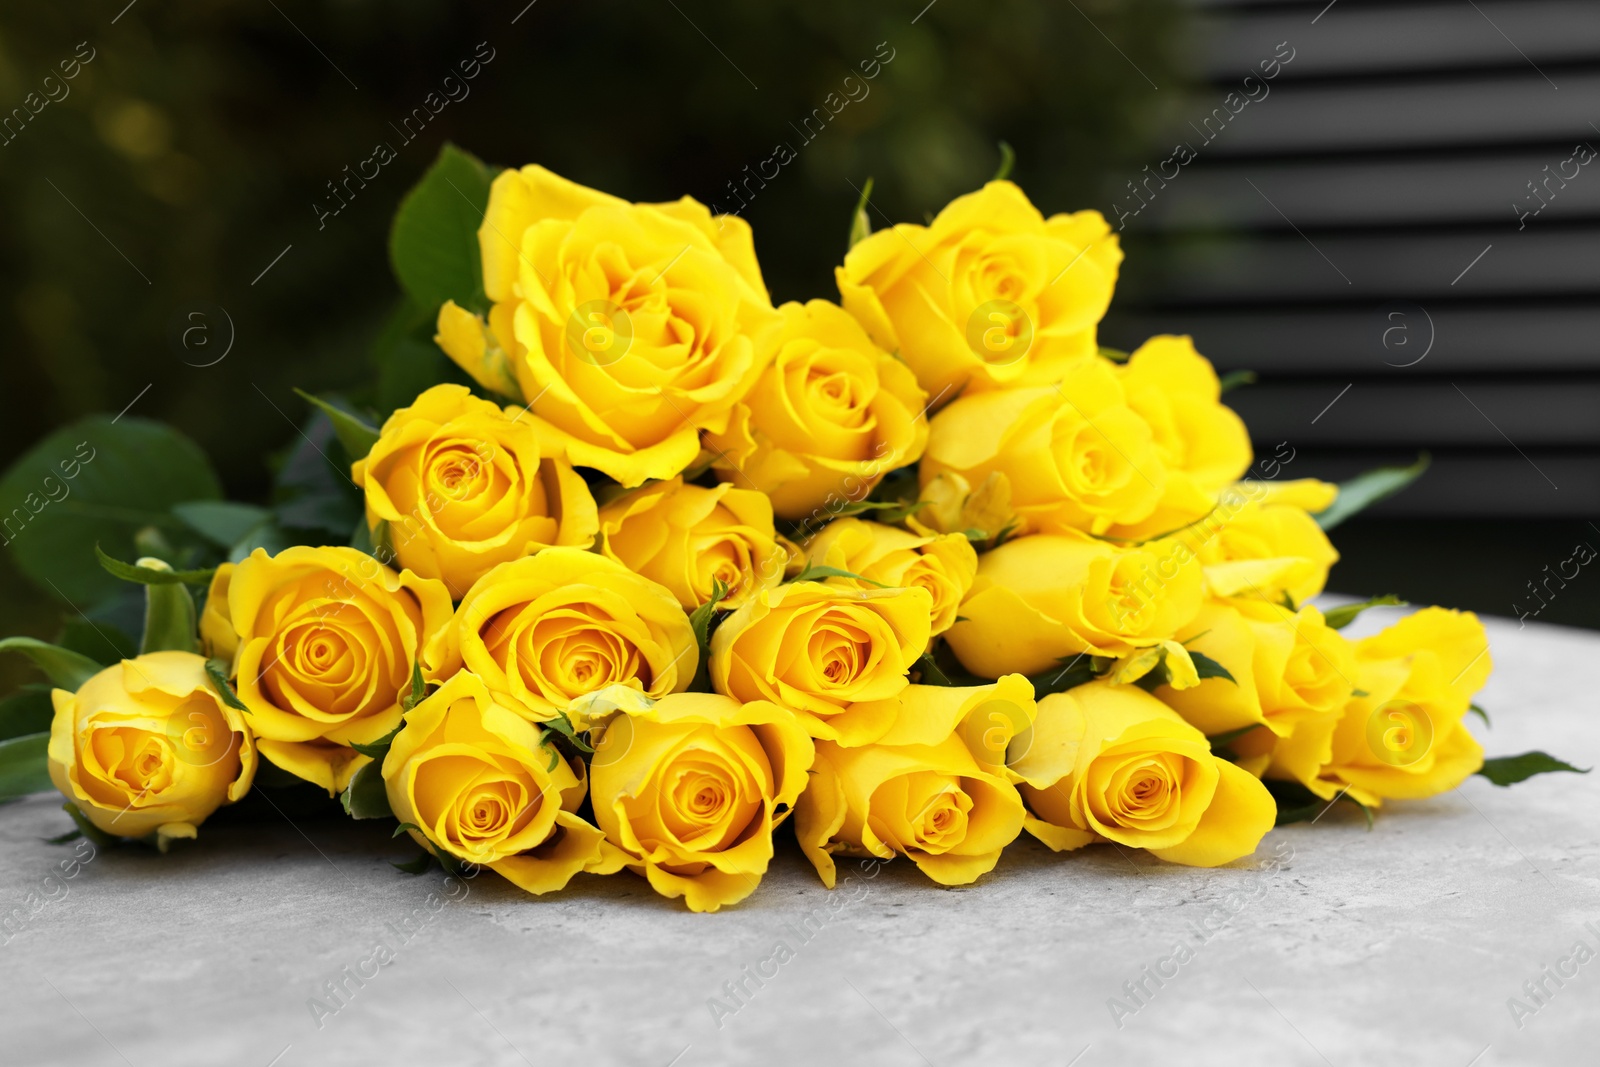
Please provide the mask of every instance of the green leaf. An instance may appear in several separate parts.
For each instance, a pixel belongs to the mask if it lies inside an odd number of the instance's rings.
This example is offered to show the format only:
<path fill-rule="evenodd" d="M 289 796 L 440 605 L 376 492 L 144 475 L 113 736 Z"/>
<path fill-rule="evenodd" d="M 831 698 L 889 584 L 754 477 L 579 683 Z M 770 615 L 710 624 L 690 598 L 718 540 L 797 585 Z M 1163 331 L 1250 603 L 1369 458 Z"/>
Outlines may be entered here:
<path fill-rule="evenodd" d="M 1208 740 L 1213 751 L 1226 747 L 1233 741 L 1259 728 L 1262 724 L 1251 724 L 1216 735 L 1209 736 Z"/>
<path fill-rule="evenodd" d="M 392 817 L 393 813 L 390 806 L 381 773 L 381 764 L 375 761 L 363 765 L 352 777 L 346 789 L 341 796 L 341 802 L 347 814 L 358 820 Z"/>
<path fill-rule="evenodd" d="M 1062 692 L 1093 680 L 1097 672 L 1093 658 L 1085 655 L 1060 658 L 1061 668 L 1054 668 L 1031 677 L 1036 699 L 1052 693 Z"/>
<path fill-rule="evenodd" d="M 228 680 L 229 666 L 225 660 L 213 658 L 206 661 L 205 670 L 209 679 L 223 703 L 229 707 L 248 713 L 250 709 L 241 700 Z"/>
<path fill-rule="evenodd" d="M 423 874 L 432 866 L 435 861 L 433 856 L 424 851 L 415 859 L 406 863 L 398 863 L 394 861 L 389 861 L 392 867 L 402 872 L 416 876 Z"/>
<path fill-rule="evenodd" d="M 998 144 L 1000 155 L 1000 162 L 992 180 L 997 181 L 1008 180 L 1012 173 L 1016 158 L 1015 152 L 1011 145 L 1002 139 Z"/>
<path fill-rule="evenodd" d="M 267 509 L 252 505 L 227 501 L 192 501 L 174 505 L 171 511 L 181 522 L 213 544 L 224 549 L 231 547 L 255 528 L 270 518 L 270 513 Z"/>
<path fill-rule="evenodd" d="M 921 671 L 920 684 L 943 686 L 948 687 L 954 685 L 929 652 L 924 652 L 915 663 L 915 669 Z"/>
<path fill-rule="evenodd" d="M 201 585 L 209 584 L 215 573 L 215 568 L 179 571 L 169 568 L 163 569 L 137 564 L 130 564 L 109 556 L 96 543 L 95 554 L 100 564 L 106 571 L 123 580 L 149 586 L 187 583 Z"/>
<path fill-rule="evenodd" d="M 51 434 L 12 464 L 0 482 L 0 541 L 8 544 L 18 568 L 42 589 L 83 610 L 120 590 L 120 581 L 91 563 L 97 542 L 120 554 L 131 554 L 135 533 L 148 526 L 181 533 L 186 530 L 170 510 L 175 504 L 220 497 L 220 485 L 203 450 L 169 426 L 133 417 L 91 416 Z"/>
<path fill-rule="evenodd" d="M 28 656 L 50 680 L 54 686 L 74 692 L 86 681 L 103 669 L 101 665 L 78 653 L 28 637 L 0 638 L 0 652 L 15 651 Z"/>
<path fill-rule="evenodd" d="M 1498 786 L 1508 786 L 1518 783 L 1538 774 L 1556 772 L 1589 773 L 1589 769 L 1582 769 L 1541 751 L 1531 751 L 1518 755 L 1486 759 L 1481 769 L 1476 772 Z"/>
<path fill-rule="evenodd" d="M 475 313 L 486 313 L 489 304 L 484 293 L 478 233 L 485 217 L 493 173 L 476 158 L 448 143 L 442 147 L 438 158 L 403 200 L 393 222 L 389 239 L 390 263 L 401 286 L 414 304 L 434 314 L 448 299 Z M 521 241 L 521 234 L 506 235 L 506 240 Z"/>
<path fill-rule="evenodd" d="M 414 660 L 409 691 L 402 697 L 401 704 L 403 712 L 408 712 L 424 699 L 426 694 L 426 686 L 422 674 L 419 661 Z"/>
<path fill-rule="evenodd" d="M 262 548 L 270 556 L 274 556 L 285 549 L 299 543 L 297 539 L 279 526 L 273 520 L 269 519 L 248 530 L 244 536 L 229 549 L 228 558 L 230 562 L 237 563 L 248 557 L 258 548 Z"/>
<path fill-rule="evenodd" d="M 793 583 L 800 582 L 818 582 L 830 578 L 843 578 L 862 582 L 880 588 L 891 588 L 884 583 L 869 579 L 853 572 L 832 566 L 808 564 L 802 571 L 789 581 Z"/>
<path fill-rule="evenodd" d="M 1324 616 L 1327 625 L 1332 628 L 1341 630 L 1349 625 L 1363 612 L 1369 608 L 1381 606 L 1410 606 L 1407 602 L 1392 594 L 1383 594 L 1359 603 L 1338 606 L 1328 610 Z"/>
<path fill-rule="evenodd" d="M 71 616 L 65 619 L 53 642 L 57 646 L 79 653 L 104 666 L 134 657 L 137 653 L 137 644 L 112 618 L 121 617 L 142 626 L 143 591 L 124 584 L 120 597 L 105 601 L 95 608 L 93 616 Z"/>
<path fill-rule="evenodd" d="M 1259 379 L 1256 372 L 1249 370 L 1235 370 L 1220 376 L 1220 386 L 1221 392 L 1226 393 L 1242 386 L 1253 384 Z"/>
<path fill-rule="evenodd" d="M 410 831 L 414 831 L 418 833 L 423 833 L 422 829 L 415 824 L 407 822 L 400 822 L 391 835 L 391 839 L 398 837 L 402 834 Z"/>
<path fill-rule="evenodd" d="M 49 731 L 54 715 L 54 710 L 50 685 L 31 683 L 23 686 L 0 702 L 0 740 L 6 740 L 23 735 Z"/>
<path fill-rule="evenodd" d="M 0 801 L 54 789 L 49 776 L 46 755 L 50 734 L 46 731 L 0 741 Z"/>
<path fill-rule="evenodd" d="M 1226 668 L 1217 661 L 1207 655 L 1189 650 L 1189 656 L 1195 667 L 1199 679 L 1222 678 L 1237 685 L 1237 680 Z"/>
<path fill-rule="evenodd" d="M 140 652 L 179 651 L 198 653 L 197 614 L 193 596 L 184 584 L 145 584 L 146 605 L 145 622 Z M 145 557 L 139 564 L 140 568 L 159 572 L 163 569 L 171 571 L 167 564 L 152 557 Z"/>
<path fill-rule="evenodd" d="M 405 726 L 403 721 L 387 734 L 373 742 L 363 743 L 349 742 L 350 747 L 362 754 L 370 757 L 376 762 L 380 763 L 387 754 L 395 738 Z"/>
<path fill-rule="evenodd" d="M 295 387 L 295 393 L 324 413 L 330 420 L 339 440 L 352 459 L 363 459 L 379 439 L 379 430 L 354 414 L 339 407 L 328 400 L 317 397 Z"/>
<path fill-rule="evenodd" d="M 1492 726 L 1487 710 L 1474 703 L 1469 706 L 1469 710 L 1473 713 L 1477 714 L 1482 720 L 1486 726 Z"/>
<path fill-rule="evenodd" d="M 855 209 L 852 214 L 847 248 L 852 248 L 871 234 L 872 230 L 868 207 L 874 184 L 873 178 L 869 176 L 866 180 Z"/>
<path fill-rule="evenodd" d="M 96 827 L 82 812 L 75 804 L 69 801 L 63 804 L 62 808 L 69 816 L 78 829 L 81 835 L 100 847 L 110 847 L 123 840 Z"/>
<path fill-rule="evenodd" d="M 1298 782 L 1266 779 L 1262 783 L 1273 797 L 1277 808 L 1275 825 L 1280 826 L 1307 821 L 1315 821 L 1342 799 L 1363 811 L 1369 831 L 1374 823 L 1372 810 L 1361 804 L 1345 792 L 1338 795 L 1332 800 L 1323 799 Z"/>
<path fill-rule="evenodd" d="M 1332 505 L 1315 517 L 1323 531 L 1332 529 L 1347 519 L 1373 504 L 1398 492 L 1420 477 L 1427 469 L 1431 461 L 1429 454 L 1424 451 L 1412 465 L 1401 467 L 1380 467 L 1366 472 L 1340 485 L 1338 497 Z"/>

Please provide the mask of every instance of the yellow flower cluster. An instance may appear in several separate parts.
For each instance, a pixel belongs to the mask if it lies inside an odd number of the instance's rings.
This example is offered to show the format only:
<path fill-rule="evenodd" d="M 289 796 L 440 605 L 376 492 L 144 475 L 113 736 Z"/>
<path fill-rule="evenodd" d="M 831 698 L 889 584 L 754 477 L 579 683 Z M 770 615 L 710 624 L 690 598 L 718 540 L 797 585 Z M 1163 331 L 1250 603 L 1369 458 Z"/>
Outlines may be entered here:
<path fill-rule="evenodd" d="M 841 300 L 771 305 L 747 224 L 693 202 L 630 204 L 532 166 L 499 174 L 479 234 L 487 315 L 447 303 L 437 313 L 437 342 L 481 387 L 438 384 L 389 417 L 351 475 L 364 494 L 373 548 L 298 547 L 221 566 L 198 624 L 205 649 L 238 692 L 209 685 L 201 656 L 161 652 L 104 672 L 74 695 L 59 691 L 49 754 L 55 782 L 98 826 L 118 834 L 180 836 L 249 787 L 257 756 L 336 795 L 374 780 L 412 839 L 445 862 L 487 866 L 533 894 L 627 867 L 695 910 L 714 910 L 751 894 L 773 857 L 773 830 L 792 814 L 799 846 L 831 887 L 836 856 L 905 857 L 941 885 L 977 880 L 1024 831 L 1055 851 L 1112 841 L 1182 865 L 1217 866 L 1251 855 L 1278 815 L 1264 778 L 1368 805 L 1452 789 L 1483 762 L 1462 721 L 1489 668 L 1483 629 L 1472 616 L 1431 608 L 1353 643 L 1311 605 L 1337 556 L 1315 519 L 1337 489 L 1260 466 L 1211 366 L 1188 337 L 1156 336 L 1126 356 L 1097 344 L 1123 254 L 1097 212 L 1044 217 L 1011 182 L 997 181 L 948 205 L 929 225 L 900 225 L 858 241 L 836 272 Z M 178 759 L 174 732 L 191 715 L 206 724 L 206 761 Z"/>

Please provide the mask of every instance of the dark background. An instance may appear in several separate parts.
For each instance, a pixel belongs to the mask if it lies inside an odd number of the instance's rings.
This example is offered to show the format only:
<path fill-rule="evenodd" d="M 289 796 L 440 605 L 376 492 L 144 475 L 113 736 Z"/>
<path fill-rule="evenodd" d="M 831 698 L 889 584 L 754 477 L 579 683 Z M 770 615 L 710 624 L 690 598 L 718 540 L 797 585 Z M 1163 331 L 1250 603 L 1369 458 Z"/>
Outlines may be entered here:
<path fill-rule="evenodd" d="M 1295 60 L 1126 225 L 1124 282 L 1102 340 L 1126 349 L 1157 329 L 1191 332 L 1220 369 L 1255 368 L 1262 382 L 1230 394 L 1266 450 L 1287 439 L 1297 452 L 1285 475 L 1335 477 L 1431 450 L 1435 468 L 1408 492 L 1340 529 L 1332 588 L 1505 613 L 1580 540 L 1600 546 L 1595 335 L 1600 168 L 1581 174 L 1520 230 L 1512 203 L 1583 140 L 1600 136 L 1600 4 L 1147 3 L 938 0 L 758 4 L 695 0 L 505 3 L 98 0 L 74 5 L 9 5 L 0 18 L 0 114 L 15 106 L 84 41 L 95 50 L 63 101 L 50 104 L 0 148 L 1 467 L 57 425 L 91 411 L 168 419 L 205 447 L 232 497 L 257 501 L 268 491 L 268 458 L 305 410 L 290 389 L 359 391 L 372 380 L 371 341 L 399 298 L 386 261 L 386 227 L 399 200 L 447 139 L 498 165 L 539 164 L 632 200 L 697 199 L 729 207 L 726 186 L 786 142 L 799 154 L 746 210 L 774 300 L 830 297 L 858 187 L 875 178 L 874 223 L 921 218 L 994 173 L 1001 139 L 1017 149 L 1016 178 L 1045 212 L 1112 206 L 1198 122 L 1285 40 Z M 0 632 L 50 636 L 65 610 L 0 561 Z M 494 52 L 462 101 L 450 103 L 411 144 L 392 128 L 483 42 Z M 883 43 L 895 58 L 810 144 L 794 128 Z M 313 205 L 382 140 L 399 155 L 321 230 Z M 1600 625 L 1586 572 L 1543 609 L 1540 620 Z M 232 320 L 234 347 L 218 364 L 178 340 L 200 306 L 220 345 Z"/>

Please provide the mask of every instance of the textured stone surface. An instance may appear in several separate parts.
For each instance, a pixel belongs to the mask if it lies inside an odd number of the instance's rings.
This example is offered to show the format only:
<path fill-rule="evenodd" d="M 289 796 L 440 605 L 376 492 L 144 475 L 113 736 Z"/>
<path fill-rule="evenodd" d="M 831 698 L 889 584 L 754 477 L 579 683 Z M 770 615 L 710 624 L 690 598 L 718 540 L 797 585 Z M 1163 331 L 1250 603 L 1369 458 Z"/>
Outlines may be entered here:
<path fill-rule="evenodd" d="M 0 950 L 1 1063 L 238 1067 L 397 1063 L 693 1065 L 832 1062 L 894 1065 L 1195 1063 L 1503 1065 L 1592 1062 L 1600 1011 L 1600 958 L 1588 963 L 1517 1029 L 1506 1002 L 1581 939 L 1600 948 L 1600 864 L 1600 776 L 1549 775 L 1506 790 L 1475 778 L 1451 795 L 1385 809 L 1372 831 L 1344 804 L 1316 823 L 1273 831 L 1253 861 L 1210 873 L 1173 867 L 1103 846 L 1060 858 L 1024 841 L 978 886 L 940 891 L 901 861 L 830 896 L 789 843 L 755 897 L 718 915 L 691 915 L 630 875 L 592 879 L 555 898 L 529 899 L 486 873 L 432 914 L 424 903 L 445 877 L 399 875 L 386 862 L 414 854 L 382 827 L 315 820 L 212 827 L 165 858 L 136 848 L 100 853 L 41 906 L 47 878 L 74 849 L 40 840 L 69 828 L 56 799 L 42 797 L 0 808 L 0 910 L 22 909 L 26 921 Z M 1496 672 L 1480 700 L 1494 714 L 1493 730 L 1477 729 L 1491 755 L 1543 748 L 1586 766 L 1600 762 L 1600 636 L 1577 631 L 1490 621 Z M 1118 1029 L 1106 1002 L 1180 941 L 1195 955 Z M 319 1026 L 308 1003 L 342 968 L 359 966 L 383 942 L 395 956 Z M 794 955 L 718 1028 L 707 1003 L 783 941 Z M 1209 914 L 1218 930 L 1201 944 L 1193 929 Z M 1272 854 L 1291 857 L 1276 873 L 1259 869 Z"/>

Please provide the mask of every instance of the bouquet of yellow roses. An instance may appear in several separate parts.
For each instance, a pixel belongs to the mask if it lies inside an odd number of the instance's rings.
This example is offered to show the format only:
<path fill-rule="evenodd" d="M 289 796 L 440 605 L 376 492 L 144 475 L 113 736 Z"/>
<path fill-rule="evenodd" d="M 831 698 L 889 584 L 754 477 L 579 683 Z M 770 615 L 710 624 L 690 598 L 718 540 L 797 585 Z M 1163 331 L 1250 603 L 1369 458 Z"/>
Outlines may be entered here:
<path fill-rule="evenodd" d="M 450 148 L 400 208 L 390 246 L 406 300 L 380 343 L 381 379 L 365 403 L 317 397 L 270 506 L 222 502 L 197 450 L 165 427 L 94 419 L 45 442 L 7 477 L 35 478 L 75 436 L 80 495 L 137 492 L 145 522 L 67 527 L 14 548 L 24 572 L 108 603 L 56 644 L 10 638 L 51 680 L 7 701 L 0 781 L 7 796 L 54 785 L 83 835 L 167 845 L 255 787 L 309 782 L 358 819 L 389 819 L 425 851 L 416 865 L 485 866 L 532 894 L 562 889 L 576 874 L 631 871 L 700 912 L 744 900 L 760 883 L 785 821 L 825 884 L 834 885 L 836 857 L 907 858 L 937 884 L 973 883 L 1024 833 L 1059 852 L 1110 841 L 1176 863 L 1212 867 L 1250 856 L 1269 829 L 1345 801 L 1364 808 L 1449 791 L 1476 772 L 1502 784 L 1566 765 L 1539 752 L 1487 762 L 1466 721 L 1492 665 L 1483 626 L 1472 614 L 1428 607 L 1359 642 L 1340 633 L 1368 604 L 1316 608 L 1336 555 L 1325 531 L 1421 471 L 1381 469 L 1343 486 L 1280 476 L 1294 457 L 1288 442 L 1259 463 L 1211 365 L 1185 336 L 1156 336 L 1129 354 L 1097 344 L 1123 253 L 1096 211 L 1046 217 L 1003 178 L 949 204 L 928 224 L 873 229 L 862 197 L 832 300 L 772 305 L 747 223 L 693 201 L 632 204 L 531 166 L 497 173 Z M 120 587 L 143 595 L 140 643 L 119 637 Z M 90 544 L 107 574 L 81 577 Z"/>

